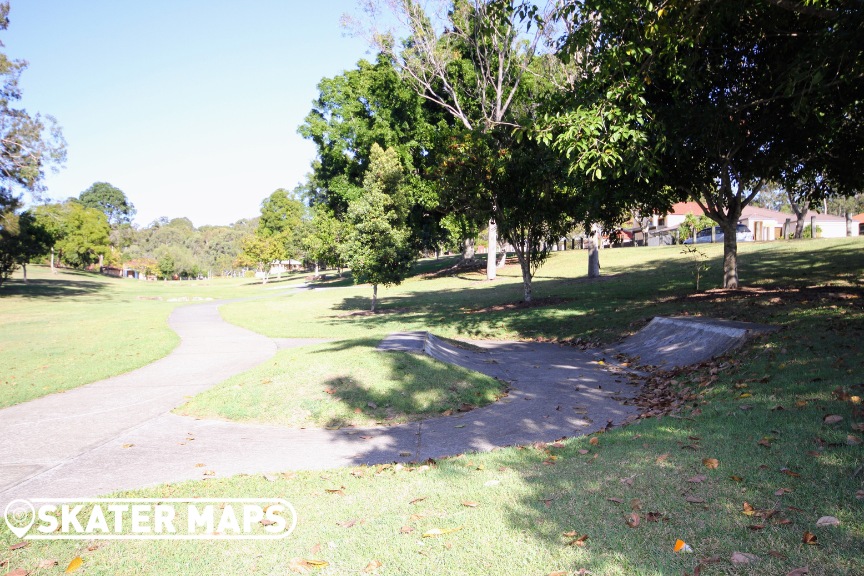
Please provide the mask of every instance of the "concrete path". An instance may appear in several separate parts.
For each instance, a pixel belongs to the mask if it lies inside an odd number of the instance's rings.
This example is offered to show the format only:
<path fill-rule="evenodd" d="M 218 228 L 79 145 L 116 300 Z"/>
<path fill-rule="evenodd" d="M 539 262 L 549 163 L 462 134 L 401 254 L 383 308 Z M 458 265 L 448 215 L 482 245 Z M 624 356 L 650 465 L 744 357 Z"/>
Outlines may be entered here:
<path fill-rule="evenodd" d="M 482 351 L 463 350 L 432 337 L 411 335 L 408 339 L 426 346 L 431 355 L 506 380 L 513 388 L 508 396 L 494 405 L 464 413 L 397 426 L 339 430 L 301 429 L 200 420 L 173 414 L 169 411 L 194 395 L 271 357 L 278 347 L 302 345 L 317 341 L 267 338 L 222 321 L 215 303 L 176 308 L 169 321 L 183 341 L 171 355 L 134 372 L 1 410 L 0 433 L 8 440 L 0 445 L 0 508 L 15 498 L 90 496 L 161 483 L 237 474 L 424 459 L 587 433 L 624 420 L 634 409 L 617 403 L 632 392 L 625 379 L 599 366 L 591 354 L 553 344 L 485 343 Z"/>

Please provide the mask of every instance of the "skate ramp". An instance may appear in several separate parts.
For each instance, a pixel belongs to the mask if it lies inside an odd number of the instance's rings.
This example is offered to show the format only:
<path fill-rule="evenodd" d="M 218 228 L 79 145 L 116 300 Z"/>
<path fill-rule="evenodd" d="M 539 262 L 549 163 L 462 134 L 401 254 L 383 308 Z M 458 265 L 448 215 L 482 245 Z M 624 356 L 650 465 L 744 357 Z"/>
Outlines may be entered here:
<path fill-rule="evenodd" d="M 710 318 L 682 317 L 655 317 L 648 325 L 615 349 L 615 351 L 629 357 L 637 364 L 672 368 L 695 364 L 726 354 L 740 346 L 753 335 L 775 331 L 776 327 L 767 325 Z"/>

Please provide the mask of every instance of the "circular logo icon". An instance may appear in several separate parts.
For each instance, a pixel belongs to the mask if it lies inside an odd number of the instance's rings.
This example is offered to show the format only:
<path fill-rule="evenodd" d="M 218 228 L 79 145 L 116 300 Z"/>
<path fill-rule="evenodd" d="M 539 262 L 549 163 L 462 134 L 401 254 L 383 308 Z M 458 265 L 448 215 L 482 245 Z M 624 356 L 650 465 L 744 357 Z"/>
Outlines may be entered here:
<path fill-rule="evenodd" d="M 11 532 L 21 539 L 30 529 L 34 523 L 36 514 L 34 507 L 28 500 L 18 499 L 10 502 L 6 507 L 4 514 L 6 523 Z"/>

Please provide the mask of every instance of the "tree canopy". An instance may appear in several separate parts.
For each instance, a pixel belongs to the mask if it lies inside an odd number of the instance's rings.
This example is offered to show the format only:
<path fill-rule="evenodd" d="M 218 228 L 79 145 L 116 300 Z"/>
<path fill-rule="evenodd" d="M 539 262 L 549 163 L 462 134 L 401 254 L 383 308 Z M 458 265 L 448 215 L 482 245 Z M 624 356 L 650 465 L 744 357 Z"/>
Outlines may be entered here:
<path fill-rule="evenodd" d="M 112 227 L 118 227 L 122 224 L 129 224 L 136 213 L 136 209 L 121 190 L 106 182 L 96 182 L 80 194 L 79 199 L 81 203 L 88 207 L 98 209 L 104 213 Z"/>

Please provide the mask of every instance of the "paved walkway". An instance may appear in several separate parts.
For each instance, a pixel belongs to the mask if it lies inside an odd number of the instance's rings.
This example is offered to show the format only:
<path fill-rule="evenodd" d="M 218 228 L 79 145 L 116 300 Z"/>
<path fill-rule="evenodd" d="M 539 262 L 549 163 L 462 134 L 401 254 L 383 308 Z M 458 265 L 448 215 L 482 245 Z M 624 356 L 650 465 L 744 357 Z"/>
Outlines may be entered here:
<path fill-rule="evenodd" d="M 511 394 L 494 405 L 464 413 L 397 426 L 339 430 L 301 429 L 202 420 L 171 414 L 172 408 L 232 375 L 250 369 L 271 357 L 278 348 L 310 344 L 316 340 L 271 339 L 224 322 L 218 312 L 219 302 L 178 307 L 168 320 L 182 342 L 169 356 L 136 371 L 71 390 L 0 410 L 0 467 L 0 508 L 15 498 L 94 496 L 120 490 L 204 477 L 205 470 L 218 476 L 423 459 L 588 433 L 623 420 L 635 410 L 617 402 L 633 392 L 626 379 L 598 364 L 591 353 L 552 344 L 507 342 L 481 343 L 482 349 L 463 349 L 420 332 L 402 336 L 409 347 L 425 346 L 431 355 L 509 381 Z M 403 340 L 395 349 L 407 346 Z M 399 341 L 398 335 L 386 342 Z"/>

